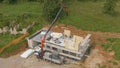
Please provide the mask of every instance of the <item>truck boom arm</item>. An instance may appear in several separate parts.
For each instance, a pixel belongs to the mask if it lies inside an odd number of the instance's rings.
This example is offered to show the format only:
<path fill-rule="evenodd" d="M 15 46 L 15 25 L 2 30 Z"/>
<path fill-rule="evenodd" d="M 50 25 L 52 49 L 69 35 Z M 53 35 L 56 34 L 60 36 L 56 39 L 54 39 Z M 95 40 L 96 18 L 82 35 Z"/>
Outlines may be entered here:
<path fill-rule="evenodd" d="M 61 13 L 63 9 L 62 5 L 58 12 L 56 16 L 52 22 L 45 35 L 46 36 L 50 30 L 57 20 Z"/>
<path fill-rule="evenodd" d="M 44 36 L 42 37 L 41 42 L 41 47 L 40 45 L 41 51 L 41 57 L 45 56 L 44 55 L 44 51 L 43 50 L 46 37 L 48 33 L 51 29 L 53 25 L 54 25 L 58 18 L 63 9 L 63 7 L 62 5 L 58 12 L 56 16 L 52 22 L 50 26 Z"/>

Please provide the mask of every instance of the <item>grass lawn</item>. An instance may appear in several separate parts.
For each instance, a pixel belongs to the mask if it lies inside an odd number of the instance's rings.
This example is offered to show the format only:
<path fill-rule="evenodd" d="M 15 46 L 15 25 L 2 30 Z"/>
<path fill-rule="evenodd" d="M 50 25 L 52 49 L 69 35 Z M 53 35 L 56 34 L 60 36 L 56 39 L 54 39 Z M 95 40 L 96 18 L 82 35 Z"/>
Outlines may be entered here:
<path fill-rule="evenodd" d="M 37 31 L 37 30 L 41 29 L 44 23 L 44 21 L 42 17 L 41 18 L 42 14 L 41 12 L 42 12 L 41 4 L 36 2 L 27 2 L 29 3 L 26 2 L 24 3 L 19 3 L 14 5 L 0 4 L 0 14 L 1 12 L 4 16 L 8 16 L 9 18 L 14 20 L 17 16 L 22 16 L 24 14 L 29 14 L 31 17 L 27 19 L 23 22 L 23 20 L 21 23 L 23 28 L 31 24 L 33 21 L 36 22 L 35 26 L 29 29 L 29 31 L 30 35 Z M 21 35 L 15 35 L 17 36 L 11 35 L 8 33 L 4 34 L 0 34 L 0 48 L 1 48 L 16 38 L 17 38 Z M 1 55 L 0 53 L 0 56 L 5 56 L 5 55 L 10 53 L 14 51 L 20 47 L 24 42 L 25 44 L 25 38 L 24 41 L 21 41 L 17 44 L 13 45 L 10 47 L 6 49 L 5 50 Z"/>
<path fill-rule="evenodd" d="M 5 49 L 0 55 L 0 57 L 5 57 L 10 53 L 16 51 L 21 45 L 25 43 L 26 40 L 25 39 L 16 44 L 11 46 L 11 47 Z"/>
<path fill-rule="evenodd" d="M 0 4 L 0 13 L 4 14 L 2 15 L 11 16 L 9 17 L 14 18 L 15 17 L 23 14 L 26 13 L 32 14 L 33 15 L 32 19 L 33 17 L 35 20 L 36 17 L 41 16 L 42 12 L 41 14 L 42 9 L 41 11 L 42 8 L 41 4 L 37 2 L 27 2 L 23 3 L 19 3 L 11 5 L 7 4 Z"/>
<path fill-rule="evenodd" d="M 96 31 L 111 32 L 120 32 L 120 25 L 119 27 L 120 23 L 120 14 L 119 16 L 120 10 L 120 2 L 118 2 L 118 4 L 116 8 L 116 10 L 118 13 L 119 11 L 118 16 L 113 16 L 107 15 L 102 13 L 102 9 L 104 2 L 88 2 L 90 1 L 86 2 L 80 2 L 74 1 L 69 7 L 69 13 L 68 17 L 67 17 L 64 19 L 60 20 L 60 22 L 70 25 L 73 25 L 77 27 L 78 28 L 85 30 Z"/>
<path fill-rule="evenodd" d="M 85 30 L 97 31 L 110 32 L 120 32 L 120 26 L 119 28 L 120 22 L 119 24 L 120 20 L 120 13 L 119 15 L 120 11 L 120 2 L 116 3 L 118 4 L 116 8 L 117 13 L 118 12 L 117 16 L 113 16 L 107 15 L 102 13 L 102 9 L 104 2 L 93 2 L 87 1 L 85 2 L 75 1 L 71 3 L 70 2 L 69 9 L 69 13 L 68 17 L 65 17 L 58 21 L 61 23 L 63 23 L 69 25 L 73 25 L 77 27 L 78 28 Z M 46 22 L 42 22 L 39 20 L 37 19 L 43 19 L 42 16 L 42 4 L 37 2 L 26 2 L 24 3 L 20 3 L 12 5 L 0 4 L 0 13 L 2 13 L 4 15 L 10 16 L 10 18 L 16 18 L 14 17 L 19 16 L 25 13 L 27 13 L 31 15 L 30 21 L 28 22 L 34 21 L 38 21 L 38 22 L 43 24 Z"/>
<path fill-rule="evenodd" d="M 19 35 L 14 36 L 6 33 L 7 34 L 0 34 L 0 48 L 1 48 L 5 45 L 7 44 L 12 40 L 18 37 Z"/>
<path fill-rule="evenodd" d="M 114 51 L 115 53 L 115 58 L 116 60 L 120 60 L 120 48 L 119 50 L 120 46 L 120 38 L 111 38 L 107 39 L 108 41 L 108 43 L 102 45 L 106 51 Z M 112 50 L 109 50 L 110 47 Z"/>
<path fill-rule="evenodd" d="M 78 28 L 85 30 L 95 31 L 112 32 L 120 32 L 120 26 L 119 28 L 120 22 L 119 24 L 120 20 L 120 13 L 119 15 L 120 11 L 120 2 L 116 3 L 118 4 L 116 8 L 117 13 L 118 12 L 117 16 L 113 16 L 107 15 L 102 13 L 102 9 L 104 2 L 93 2 L 87 1 L 85 2 L 75 1 L 71 3 L 70 2 L 69 9 L 69 13 L 68 17 L 64 17 L 57 22 L 62 23 L 69 25 L 73 25 L 77 27 Z M 0 4 L 0 13 L 2 13 L 4 15 L 11 16 L 9 17 L 14 19 L 17 16 L 19 16 L 25 13 L 30 14 L 32 18 L 28 19 L 29 22 L 36 21 L 42 24 L 46 23 L 45 22 L 45 21 L 42 17 L 42 4 L 37 2 L 26 2 L 24 3 L 20 3 L 12 5 Z M 30 23 L 26 23 L 27 26 Z M 42 23 L 40 19 L 44 20 L 42 21 Z"/>
<path fill-rule="evenodd" d="M 25 28 L 29 25 L 33 23 L 31 22 L 37 22 L 37 25 L 39 25 L 43 24 L 42 11 L 42 4 L 37 2 L 25 2 L 23 3 L 19 3 L 11 5 L 12 4 L 2 4 L 1 2 L 0 7 L 0 12 L 3 16 L 3 20 L 5 19 L 5 21 L 2 22 L 6 22 L 7 24 L 6 20 L 8 20 L 9 20 L 10 24 L 10 26 L 13 22 L 14 21 L 18 20 L 17 21 L 16 23 L 20 23 L 21 25 L 20 26 L 20 30 L 21 28 Z M 0 26 L 2 24 L 1 20 L 0 22 Z"/>

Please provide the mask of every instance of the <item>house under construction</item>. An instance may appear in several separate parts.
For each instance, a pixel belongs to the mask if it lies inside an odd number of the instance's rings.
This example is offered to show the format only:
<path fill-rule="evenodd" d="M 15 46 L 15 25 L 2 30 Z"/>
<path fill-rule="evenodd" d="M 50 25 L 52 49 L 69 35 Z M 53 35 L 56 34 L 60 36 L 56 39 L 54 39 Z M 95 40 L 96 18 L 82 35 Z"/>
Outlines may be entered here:
<path fill-rule="evenodd" d="M 52 32 L 50 31 L 47 35 L 45 40 L 44 51 L 54 52 L 58 52 L 59 55 L 70 58 L 77 60 L 82 60 L 82 59 L 85 55 L 90 45 L 89 43 L 91 34 L 88 34 L 85 38 L 75 35 L 71 35 L 71 31 L 69 30 L 64 30 L 64 32 L 62 33 Z M 44 36 L 46 32 L 46 30 L 41 30 L 37 32 L 28 38 L 27 37 L 28 47 L 31 48 L 35 49 L 36 47 L 40 47 L 42 36 Z"/>

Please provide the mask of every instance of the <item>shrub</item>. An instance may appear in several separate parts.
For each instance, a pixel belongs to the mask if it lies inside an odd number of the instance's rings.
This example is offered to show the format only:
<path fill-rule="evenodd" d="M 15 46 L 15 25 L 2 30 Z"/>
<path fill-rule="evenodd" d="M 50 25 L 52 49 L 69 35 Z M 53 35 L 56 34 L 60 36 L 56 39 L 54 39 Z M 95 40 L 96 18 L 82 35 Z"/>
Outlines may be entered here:
<path fill-rule="evenodd" d="M 18 1 L 16 0 L 4 0 L 3 2 L 7 4 L 14 4 Z"/>
<path fill-rule="evenodd" d="M 115 8 L 117 0 L 106 0 L 106 1 L 103 8 L 103 12 L 107 14 L 114 15 L 115 13 Z"/>
<path fill-rule="evenodd" d="M 44 3 L 43 10 L 43 14 L 44 18 L 50 21 L 54 19 L 60 7 L 60 5 L 58 4 L 60 4 L 59 0 L 45 0 Z"/>
<path fill-rule="evenodd" d="M 4 1 L 2 0 L 0 0 L 0 3 Z"/>

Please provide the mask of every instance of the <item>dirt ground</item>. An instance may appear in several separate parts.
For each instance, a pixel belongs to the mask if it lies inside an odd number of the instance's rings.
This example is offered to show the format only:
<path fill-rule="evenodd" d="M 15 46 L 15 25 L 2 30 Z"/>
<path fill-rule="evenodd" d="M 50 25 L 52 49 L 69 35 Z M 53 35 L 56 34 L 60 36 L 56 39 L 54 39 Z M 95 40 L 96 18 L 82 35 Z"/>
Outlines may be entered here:
<path fill-rule="evenodd" d="M 84 62 L 74 63 L 63 65 L 59 65 L 44 61 L 45 60 L 40 60 L 38 63 L 38 61 L 34 55 L 30 57 L 27 59 L 22 59 L 19 55 L 22 53 L 16 54 L 18 55 L 12 56 L 10 57 L 5 59 L 5 58 L 3 59 L 2 57 L 0 60 L 0 64 L 1 68 L 8 68 L 6 67 L 13 68 L 99 68 L 99 65 L 104 65 L 108 66 L 106 67 L 109 68 L 110 65 L 111 67 L 112 68 L 118 68 L 118 67 L 120 64 L 116 66 L 111 65 L 108 61 L 110 60 L 114 60 L 114 52 L 110 52 L 110 53 L 104 51 L 102 47 L 100 46 L 105 43 L 106 43 L 106 39 L 109 38 L 120 38 L 120 33 L 103 32 L 99 32 L 87 31 L 80 30 L 72 26 L 66 26 L 62 24 L 61 24 L 54 26 L 52 29 L 52 31 L 59 32 L 63 32 L 64 29 L 68 29 L 71 30 L 72 36 L 73 34 L 78 35 L 84 37 L 88 34 L 92 34 L 91 41 L 90 43 L 95 47 L 93 48 L 92 49 L 89 56 L 88 56 Z M 43 26 L 46 28 L 49 26 L 47 25 Z"/>
<path fill-rule="evenodd" d="M 9 57 L 9 58 L 4 59 L 0 59 L 0 67 L 2 68 L 78 68 L 78 66 L 70 64 L 62 65 L 53 64 L 53 63 L 42 60 L 37 61 L 39 60 L 37 59 L 35 59 L 37 58 L 33 55 L 28 58 L 29 59 L 24 59 L 20 57 L 20 54 L 17 54 L 17 55 Z M 73 67 L 71 67 L 71 66 L 72 66 Z M 80 67 L 79 66 L 79 68 L 80 68 Z"/>

